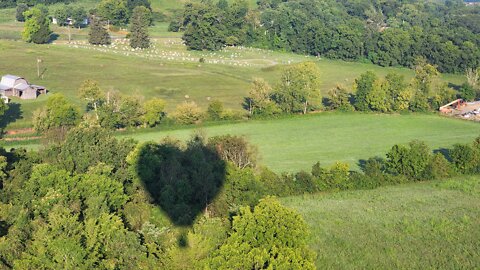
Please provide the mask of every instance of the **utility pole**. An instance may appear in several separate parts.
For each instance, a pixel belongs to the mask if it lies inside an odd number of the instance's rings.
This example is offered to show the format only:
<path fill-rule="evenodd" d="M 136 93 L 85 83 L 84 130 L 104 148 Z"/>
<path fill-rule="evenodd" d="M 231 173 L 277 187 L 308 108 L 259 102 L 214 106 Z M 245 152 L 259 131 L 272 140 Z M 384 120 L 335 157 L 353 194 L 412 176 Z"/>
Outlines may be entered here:
<path fill-rule="evenodd" d="M 37 77 L 40 78 L 40 63 L 43 61 L 39 58 L 37 58 Z"/>

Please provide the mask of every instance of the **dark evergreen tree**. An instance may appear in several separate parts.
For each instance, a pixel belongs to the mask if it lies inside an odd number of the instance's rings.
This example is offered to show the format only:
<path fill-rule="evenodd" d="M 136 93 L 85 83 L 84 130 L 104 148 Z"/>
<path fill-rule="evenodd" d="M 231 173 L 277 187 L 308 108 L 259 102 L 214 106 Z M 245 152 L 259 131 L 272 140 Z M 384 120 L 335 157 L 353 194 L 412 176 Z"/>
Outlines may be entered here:
<path fill-rule="evenodd" d="M 26 4 L 22 3 L 21 3 L 17 5 L 16 12 L 16 20 L 20 22 L 24 22 L 25 20 L 25 15 L 24 17 L 23 13 L 28 10 L 28 6 Z"/>
<path fill-rule="evenodd" d="M 89 37 L 89 43 L 95 45 L 104 45 L 109 44 L 111 43 L 111 39 L 107 31 L 104 27 L 103 22 L 98 19 L 94 19 L 91 24 L 90 28 Z"/>
<path fill-rule="evenodd" d="M 130 19 L 131 23 L 130 30 L 130 46 L 133 48 L 148 48 L 150 45 L 150 40 L 148 32 L 148 27 L 150 23 L 151 12 L 146 7 L 142 6 L 138 6 L 134 8 L 132 16 Z"/>

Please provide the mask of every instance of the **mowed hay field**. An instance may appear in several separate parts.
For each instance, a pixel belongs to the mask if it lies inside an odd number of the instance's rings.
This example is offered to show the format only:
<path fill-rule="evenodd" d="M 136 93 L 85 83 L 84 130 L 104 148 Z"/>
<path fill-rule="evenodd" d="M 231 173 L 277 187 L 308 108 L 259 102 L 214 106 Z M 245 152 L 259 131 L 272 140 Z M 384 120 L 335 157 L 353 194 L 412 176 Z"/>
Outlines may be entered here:
<path fill-rule="evenodd" d="M 256 77 L 263 78 L 274 84 L 279 80 L 283 66 L 292 63 L 304 61 L 315 61 L 322 71 L 322 82 L 321 91 L 325 94 L 337 84 L 342 84 L 350 88 L 357 76 L 370 69 L 381 76 L 395 70 L 407 78 L 413 77 L 413 71 L 403 68 L 385 68 L 368 64 L 329 60 L 292 54 L 245 48 L 228 48 L 219 52 L 197 52 L 187 51 L 178 38 L 155 39 L 154 48 L 148 51 L 128 52 L 125 44 L 107 48 L 90 46 L 82 43 L 69 45 L 62 42 L 56 44 L 38 45 L 29 44 L 19 41 L 0 40 L 0 74 L 12 74 L 21 76 L 35 84 L 46 86 L 53 93 L 63 93 L 67 98 L 81 107 L 85 105 L 78 97 L 77 90 L 84 80 L 91 79 L 98 81 L 104 90 L 116 90 L 129 95 L 136 95 L 140 98 L 147 99 L 154 97 L 164 98 L 167 102 L 167 110 L 172 111 L 177 104 L 186 101 L 185 97 L 206 109 L 209 100 L 216 99 L 225 103 L 226 107 L 242 111 L 243 98 L 247 95 L 251 81 Z M 33 111 L 45 104 L 47 96 L 43 95 L 37 100 L 25 101 L 13 98 L 13 102 L 21 103 L 22 118 L 8 125 L 9 129 L 30 126 Z M 454 84 L 460 84 L 465 80 L 461 75 L 444 75 L 443 79 Z M 37 58 L 42 60 L 40 68 L 44 78 L 37 78 Z M 202 56 L 209 63 L 201 64 L 198 61 Z"/>
<path fill-rule="evenodd" d="M 465 176 L 445 181 L 418 183 L 378 188 L 374 190 L 343 192 L 326 194 L 307 195 L 281 199 L 283 204 L 296 210 L 301 214 L 309 225 L 311 231 L 310 244 L 318 255 L 316 263 L 319 269 L 480 269 L 480 176 Z"/>
<path fill-rule="evenodd" d="M 267 166 L 277 172 L 295 172 L 301 170 L 310 171 L 312 165 L 318 161 L 325 165 L 330 165 L 337 161 L 347 162 L 354 169 L 358 169 L 359 160 L 377 156 L 384 157 L 394 144 L 405 144 L 415 139 L 425 141 L 433 150 L 449 147 L 456 143 L 469 143 L 480 134 L 480 125 L 474 122 L 452 119 L 433 115 L 383 115 L 354 113 L 350 114 L 328 113 L 322 113 L 313 115 L 301 116 L 272 120 L 254 120 L 240 123 L 189 127 L 174 130 L 142 129 L 133 132 L 117 133 L 119 138 L 132 138 L 141 142 L 150 141 L 160 142 L 164 138 L 169 137 L 187 141 L 196 132 L 202 133 L 208 137 L 225 134 L 243 135 L 253 144 L 258 147 L 261 164 Z M 36 142 L 29 144 L 25 142 L 3 142 L 3 146 L 8 149 L 17 147 L 38 148 Z"/>

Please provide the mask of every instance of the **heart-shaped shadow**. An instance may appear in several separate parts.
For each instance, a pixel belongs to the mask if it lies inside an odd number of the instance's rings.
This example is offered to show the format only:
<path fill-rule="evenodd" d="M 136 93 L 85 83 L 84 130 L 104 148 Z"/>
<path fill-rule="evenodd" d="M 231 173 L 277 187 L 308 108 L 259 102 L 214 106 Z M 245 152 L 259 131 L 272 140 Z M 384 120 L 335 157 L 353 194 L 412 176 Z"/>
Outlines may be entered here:
<path fill-rule="evenodd" d="M 137 154 L 136 171 L 155 204 L 161 207 L 175 225 L 180 226 L 191 226 L 196 218 L 215 198 L 220 191 L 226 178 L 226 165 L 214 149 L 208 148 L 200 137 L 195 137 L 189 141 L 186 148 L 182 149 L 175 143 L 164 143 L 160 144 L 152 143 L 147 143 L 141 146 Z"/>

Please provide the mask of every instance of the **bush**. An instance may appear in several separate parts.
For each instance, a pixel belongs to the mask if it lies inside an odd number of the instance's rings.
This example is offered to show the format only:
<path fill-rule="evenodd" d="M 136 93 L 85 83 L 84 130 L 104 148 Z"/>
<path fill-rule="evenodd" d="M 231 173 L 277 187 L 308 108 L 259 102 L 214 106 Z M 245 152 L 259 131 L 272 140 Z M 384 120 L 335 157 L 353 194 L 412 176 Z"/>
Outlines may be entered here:
<path fill-rule="evenodd" d="M 207 109 L 207 115 L 208 119 L 213 120 L 219 120 L 223 119 L 224 111 L 225 111 L 224 106 L 222 102 L 217 100 L 213 100 L 209 105 Z"/>
<path fill-rule="evenodd" d="M 181 124 L 187 125 L 190 124 L 197 124 L 201 122 L 204 118 L 204 114 L 200 108 L 193 102 L 185 102 L 185 103 L 177 105 L 176 109 L 172 116 L 176 123 Z"/>
<path fill-rule="evenodd" d="M 417 141 L 411 141 L 408 146 L 398 145 L 394 145 L 391 150 L 387 154 L 387 161 L 386 165 L 388 171 L 394 175 L 403 175 L 412 180 L 422 180 L 426 178 L 426 169 L 430 162 L 431 158 L 431 152 L 427 145 L 423 142 Z"/>
<path fill-rule="evenodd" d="M 468 144 L 457 144 L 449 151 L 449 155 L 454 166 L 457 172 L 464 174 L 476 173 L 479 171 L 480 157 L 478 149 Z"/>

